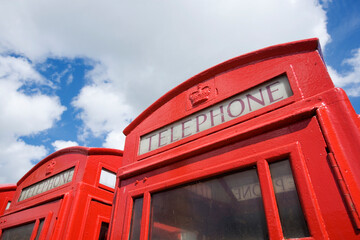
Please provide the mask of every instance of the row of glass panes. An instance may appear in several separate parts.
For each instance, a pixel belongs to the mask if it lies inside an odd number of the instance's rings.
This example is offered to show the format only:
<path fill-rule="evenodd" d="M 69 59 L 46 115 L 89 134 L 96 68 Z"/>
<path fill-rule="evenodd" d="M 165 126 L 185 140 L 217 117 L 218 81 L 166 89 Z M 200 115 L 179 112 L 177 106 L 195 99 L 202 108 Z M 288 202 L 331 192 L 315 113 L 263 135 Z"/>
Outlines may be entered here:
<path fill-rule="evenodd" d="M 249 169 L 212 179 L 198 182 L 170 190 L 152 194 L 151 199 L 151 207 L 149 239 L 154 240 L 206 240 L 225 239 L 229 240 L 236 239 L 269 239 L 259 180 L 256 169 Z M 271 176 L 284 237 L 291 238 L 308 237 L 309 233 L 299 200 L 290 165 L 289 160 L 285 160 L 269 164 Z M 129 240 L 135 240 L 140 239 L 141 219 L 143 203 L 143 198 L 136 198 L 134 202 Z"/>

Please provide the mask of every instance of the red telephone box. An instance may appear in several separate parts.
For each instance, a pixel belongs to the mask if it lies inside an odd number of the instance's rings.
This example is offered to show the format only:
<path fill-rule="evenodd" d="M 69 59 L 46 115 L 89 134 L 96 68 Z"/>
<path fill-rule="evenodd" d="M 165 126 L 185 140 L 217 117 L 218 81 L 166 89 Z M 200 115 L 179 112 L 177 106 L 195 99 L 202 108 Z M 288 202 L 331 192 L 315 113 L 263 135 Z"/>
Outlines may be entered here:
<path fill-rule="evenodd" d="M 0 240 L 13 239 L 106 239 L 110 217 L 116 179 L 116 171 L 121 165 L 123 152 L 119 150 L 99 148 L 72 147 L 57 151 L 44 159 L 32 168 L 18 183 L 13 202 L 8 210 L 0 219 Z"/>
<path fill-rule="evenodd" d="M 359 120 L 343 90 L 334 87 L 323 60 L 317 39 L 310 39 L 271 47 L 240 56 L 213 67 L 189 79 L 163 96 L 140 115 L 124 130 L 126 136 L 123 163 L 117 174 L 118 182 L 111 224 L 110 239 L 162 239 L 196 240 L 229 239 L 360 239 L 360 147 Z"/>
<path fill-rule="evenodd" d="M 16 184 L 1 184 L 0 187 L 0 216 L 10 207 L 12 199 L 14 195 L 16 188 Z"/>

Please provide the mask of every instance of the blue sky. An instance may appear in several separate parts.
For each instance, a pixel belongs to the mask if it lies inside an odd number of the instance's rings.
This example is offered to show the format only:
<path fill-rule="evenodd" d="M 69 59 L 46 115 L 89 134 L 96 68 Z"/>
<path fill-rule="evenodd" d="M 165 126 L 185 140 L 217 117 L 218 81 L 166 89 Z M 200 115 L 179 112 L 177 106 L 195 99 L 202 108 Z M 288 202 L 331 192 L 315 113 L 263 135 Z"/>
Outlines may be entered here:
<path fill-rule="evenodd" d="M 356 72 L 355 78 L 360 79 L 359 73 L 354 68 L 359 68 L 360 62 L 360 58 L 356 58 L 356 63 L 352 64 L 346 62 L 350 59 L 353 59 L 358 53 L 357 51 L 360 47 L 360 2 L 355 0 L 349 0 L 343 1 L 332 1 L 324 5 L 328 5 L 325 9 L 327 13 L 328 22 L 327 25 L 327 30 L 330 35 L 332 40 L 326 47 L 324 54 L 325 61 L 328 66 L 334 69 L 343 77 L 349 76 L 351 73 Z M 344 85 L 340 83 L 342 79 L 338 79 L 337 86 L 342 87 L 348 92 L 351 101 L 357 113 L 360 114 L 359 82 L 355 84 Z M 357 87 L 355 94 L 348 90 L 355 86 Z M 334 76 L 332 76 L 334 81 L 336 81 Z"/>
<path fill-rule="evenodd" d="M 30 0 L 9 1 L 5 0 L 0 2 L 0 183 L 15 183 L 36 163 L 53 152 L 64 147 L 78 145 L 93 147 L 107 147 L 123 149 L 124 139 L 122 131 L 134 118 L 153 102 L 172 88 L 196 74 L 221 62 L 248 52 L 276 44 L 315 37 L 320 39 L 329 72 L 336 85 L 345 89 L 356 111 L 360 113 L 360 2 L 356 0 L 341 1 L 287 0 L 252 0 L 246 1 L 230 0 L 226 1 L 210 0 L 175 0 L 171 1 L 151 0 L 120 1 L 110 0 L 100 1 L 46 1 Z"/>

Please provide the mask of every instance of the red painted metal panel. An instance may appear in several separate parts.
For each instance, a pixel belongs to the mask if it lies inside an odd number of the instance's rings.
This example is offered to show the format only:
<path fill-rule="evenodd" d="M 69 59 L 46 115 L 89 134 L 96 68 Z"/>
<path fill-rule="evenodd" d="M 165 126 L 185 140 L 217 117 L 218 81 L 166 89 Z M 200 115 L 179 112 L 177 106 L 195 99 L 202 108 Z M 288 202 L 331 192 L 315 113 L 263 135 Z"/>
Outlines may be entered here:
<path fill-rule="evenodd" d="M 128 239 L 132 225 L 133 199 L 144 198 L 143 202 L 140 239 L 147 239 L 152 230 L 150 226 L 162 226 L 162 229 L 180 229 L 181 227 L 170 224 L 158 222 L 151 224 L 153 216 L 152 196 L 193 183 L 202 182 L 220 176 L 255 167 L 259 178 L 268 232 L 270 239 L 285 239 L 285 232 L 277 199 L 269 166 L 280 160 L 289 159 L 291 168 L 301 207 L 310 235 L 303 234 L 302 239 L 358 239 L 360 234 L 360 164 L 358 160 L 360 153 L 360 124 L 359 119 L 343 91 L 334 87 L 322 58 L 316 38 L 302 41 L 270 47 L 241 56 L 220 64 L 197 75 L 170 91 L 148 108 L 125 129 L 126 139 L 123 165 L 118 172 L 118 182 L 111 226 L 110 239 Z M 246 99 L 250 109 L 250 100 L 263 106 L 244 115 L 229 112 L 229 106 L 222 106 L 227 101 L 237 101 L 254 89 L 259 92 L 258 99 L 252 95 Z M 271 98 L 280 88 L 270 88 L 277 76 L 286 76 L 292 91 L 292 95 L 270 104 L 264 104 L 263 90 Z M 232 119 L 199 131 L 199 119 L 205 122 L 204 112 L 210 112 L 211 121 L 214 117 L 213 106 L 217 106 L 217 117 L 221 118 L 225 114 L 238 116 Z M 187 124 L 189 118 L 194 118 L 198 127 L 195 134 L 184 134 L 190 129 Z M 149 149 L 140 153 L 139 144 L 148 135 Z M 173 141 L 175 135 L 174 130 L 178 124 L 183 138 Z M 152 133 L 157 139 L 159 145 L 155 148 L 151 148 Z M 165 144 L 165 131 L 169 131 L 171 142 Z M 261 91 L 262 84 L 270 84 Z"/>
<path fill-rule="evenodd" d="M 258 161 L 260 181 L 267 186 L 268 177 L 261 177 L 264 172 L 264 160 L 271 162 L 290 156 L 292 160 L 293 169 L 299 188 L 303 208 L 310 226 L 311 234 L 317 239 L 327 239 L 328 234 L 331 239 L 340 239 L 345 232 L 348 237 L 355 237 L 351 220 L 346 214 L 338 215 L 339 212 L 346 213 L 346 208 L 338 191 L 336 183 L 332 176 L 331 168 L 327 162 L 326 146 L 320 128 L 316 122 L 316 117 L 310 121 L 306 120 L 296 124 L 276 130 L 236 143 L 190 158 L 171 166 L 162 168 L 122 181 L 122 190 L 135 197 L 142 193 L 151 193 L 160 191 L 206 177 L 210 177 L 240 168 L 246 168 Z M 275 218 L 268 224 L 274 224 L 278 221 L 275 213 L 273 198 L 265 197 L 269 195 L 266 189 L 262 189 L 265 203 L 270 201 L 265 207 L 271 205 L 274 210 L 265 210 L 270 218 Z M 275 226 L 269 225 L 271 239 L 282 239 L 278 222 Z M 129 209 L 123 209 L 123 214 L 118 214 L 126 221 L 125 225 L 129 224 L 130 218 Z M 334 225 L 341 226 L 342 232 L 337 231 Z M 255 153 L 261 150 L 266 152 L 258 154 Z M 124 234 L 122 239 L 126 239 L 128 235 Z M 293 141 L 293 145 L 284 144 Z M 335 222 L 333 216 L 337 215 Z M 310 136 L 312 141 L 307 141 Z M 150 203 L 145 203 L 146 207 Z"/>
<path fill-rule="evenodd" d="M 62 200 L 55 200 L 55 201 L 44 204 L 40 206 L 24 210 L 20 212 L 16 212 L 12 214 L 6 215 L 5 217 L 1 218 L 0 222 L 2 221 L 1 227 L 1 231 L 3 232 L 10 228 L 15 228 L 24 224 L 41 220 L 41 219 L 45 221 L 41 233 L 37 234 L 36 227 L 32 231 L 31 239 L 35 239 L 35 237 L 39 237 L 39 239 L 50 239 L 55 226 L 57 221 L 57 219 L 62 202 Z"/>
<path fill-rule="evenodd" d="M 84 231 L 82 235 L 82 239 L 91 239 L 98 240 L 99 238 L 102 223 L 106 223 L 109 224 L 110 220 L 111 209 L 111 205 L 106 204 L 95 200 L 91 200 L 88 212 L 87 211 L 86 222 L 84 227 Z"/>
<path fill-rule="evenodd" d="M 217 76 L 225 72 L 228 72 L 234 69 L 248 66 L 276 58 L 278 59 L 285 56 L 299 54 L 309 52 L 319 51 L 319 44 L 317 39 L 310 39 L 302 41 L 279 45 L 270 47 L 243 55 L 220 64 L 202 72 L 170 91 L 153 104 L 147 109 L 126 128 L 123 132 L 127 135 L 143 121 L 153 114 L 159 108 L 163 105 L 171 101 L 174 101 L 174 97 L 181 94 L 189 88 L 214 76 Z M 319 58 L 321 65 L 324 65 Z M 308 73 L 307 68 L 303 69 Z"/>
<path fill-rule="evenodd" d="M 7 204 L 11 203 L 16 190 L 16 184 L 0 184 L 0 216 L 4 213 L 6 209 L 9 205 Z"/>
<path fill-rule="evenodd" d="M 133 160 L 143 160 L 150 156 L 186 143 L 237 123 L 244 122 L 257 116 L 295 101 L 299 101 L 307 97 L 313 96 L 322 91 L 330 90 L 334 87 L 328 74 L 326 68 L 318 51 L 314 46 L 317 46 L 317 40 L 310 40 L 301 43 L 292 45 L 281 45 L 264 49 L 250 54 L 256 56 L 256 61 L 245 64 L 243 58 L 247 60 L 247 55 L 239 57 L 219 65 L 206 71 L 190 79 L 177 87 L 161 98 L 130 124 L 124 132 L 127 136 L 126 145 L 126 150 L 124 154 L 124 165 L 136 162 Z M 294 95 L 288 99 L 236 119 L 216 127 L 181 140 L 175 144 L 171 144 L 147 154 L 138 156 L 139 138 L 146 133 L 171 123 L 193 113 L 206 108 L 234 95 L 235 93 L 242 92 L 283 73 L 286 73 L 293 91 Z M 206 84 L 207 81 L 214 82 L 217 93 L 216 97 L 189 110 L 187 108 L 189 89 L 191 89 L 199 84 Z M 288 54 L 283 54 L 284 49 L 289 50 Z M 309 47 L 304 49 L 303 45 Z"/>
<path fill-rule="evenodd" d="M 85 233 L 88 237 L 89 232 L 100 233 L 100 228 L 95 227 L 101 217 L 109 222 L 114 192 L 112 187 L 100 183 L 102 170 L 106 169 L 108 174 L 114 173 L 113 180 L 116 180 L 116 170 L 122 165 L 122 151 L 113 149 L 76 147 L 66 148 L 50 155 L 36 165 L 18 182 L 12 206 L 0 219 L 0 230 L 8 229 L 20 225 L 25 222 L 36 221 L 35 229 L 40 224 L 39 221 L 44 217 L 46 222 L 42 223 L 42 227 L 40 239 L 82 239 Z M 103 211 L 97 211 L 97 206 L 92 206 L 94 202 L 99 203 Z M 35 239 L 36 229 L 31 237 Z M 51 221 L 47 217 L 51 213 Z"/>

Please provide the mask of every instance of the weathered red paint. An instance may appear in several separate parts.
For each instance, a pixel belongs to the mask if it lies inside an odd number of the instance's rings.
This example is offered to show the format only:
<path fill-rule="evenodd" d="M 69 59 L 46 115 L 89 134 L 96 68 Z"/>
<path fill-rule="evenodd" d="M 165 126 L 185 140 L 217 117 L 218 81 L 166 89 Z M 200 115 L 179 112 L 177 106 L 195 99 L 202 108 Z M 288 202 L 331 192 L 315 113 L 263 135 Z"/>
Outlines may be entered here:
<path fill-rule="evenodd" d="M 11 201 L 15 193 L 16 188 L 16 184 L 1 184 L 0 187 L 0 216 L 5 212 L 6 208 Z"/>
<path fill-rule="evenodd" d="M 18 181 L 13 203 L 12 202 L 11 206 L 0 219 L 0 231 L 3 233 L 8 229 L 15 227 L 28 222 L 36 222 L 30 239 L 35 239 L 36 235 L 40 239 L 99 239 L 100 228 L 102 222 L 109 223 L 113 198 L 114 189 L 99 182 L 101 170 L 105 169 L 115 173 L 121 165 L 123 152 L 119 150 L 100 148 L 72 147 L 60 150 L 50 155 L 37 164 Z M 73 169 L 73 174 L 68 183 L 59 176 L 69 169 Z M 41 224 L 42 219 L 44 220 L 41 231 L 37 234 L 37 230 Z M 26 189 L 30 189 L 27 196 L 23 195 Z"/>
<path fill-rule="evenodd" d="M 303 212 L 311 236 L 302 239 L 359 239 L 360 233 L 360 149 L 359 119 L 343 90 L 334 87 L 323 61 L 317 38 L 269 47 L 229 60 L 205 71 L 191 78 L 167 93 L 136 118 L 124 131 L 127 137 L 124 152 L 123 165 L 117 173 L 118 181 L 111 225 L 110 239 L 128 239 L 131 226 L 133 200 L 143 196 L 140 240 L 148 239 L 151 214 L 151 199 L 153 194 L 192 182 L 250 167 L 256 167 L 260 183 L 269 239 L 285 239 L 282 228 L 269 169 L 270 164 L 284 158 L 289 159 Z M 243 115 L 218 125 L 213 124 L 211 128 L 188 135 L 186 118 L 267 81 L 285 73 L 292 89 L 292 96 Z M 139 144 L 141 137 L 177 122 L 182 124 L 184 137 L 165 145 L 164 131 L 157 132 L 158 148 L 139 155 Z M 156 223 L 160 228 L 175 231 L 177 227 Z M 276 90 L 269 87 L 266 91 L 272 96 Z M 255 100 L 248 96 L 248 101 L 256 101 L 261 104 L 262 98 Z M 209 93 L 211 88 L 217 91 Z M 197 124 L 204 120 L 199 118 Z"/>

